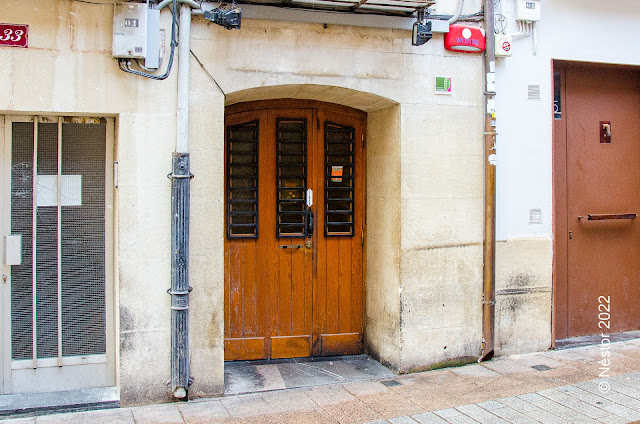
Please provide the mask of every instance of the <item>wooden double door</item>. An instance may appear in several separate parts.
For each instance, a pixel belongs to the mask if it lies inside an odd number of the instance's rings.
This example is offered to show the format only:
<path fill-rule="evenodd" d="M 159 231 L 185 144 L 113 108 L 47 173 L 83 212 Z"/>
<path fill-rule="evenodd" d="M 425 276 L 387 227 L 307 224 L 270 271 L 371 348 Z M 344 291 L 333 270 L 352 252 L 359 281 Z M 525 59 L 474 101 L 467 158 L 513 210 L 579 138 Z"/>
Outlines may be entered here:
<path fill-rule="evenodd" d="M 555 239 L 556 278 L 554 301 L 554 327 L 556 339 L 640 329 L 640 214 L 640 72 L 638 68 L 568 63 L 555 63 L 555 87 L 554 146 L 555 168 L 554 182 L 556 210 Z"/>
<path fill-rule="evenodd" d="M 363 328 L 364 162 L 364 133 L 366 113 L 333 104 L 286 99 L 238 104 L 228 107 L 225 120 L 226 184 L 225 291 L 225 360 L 245 360 L 353 354 L 361 352 Z"/>

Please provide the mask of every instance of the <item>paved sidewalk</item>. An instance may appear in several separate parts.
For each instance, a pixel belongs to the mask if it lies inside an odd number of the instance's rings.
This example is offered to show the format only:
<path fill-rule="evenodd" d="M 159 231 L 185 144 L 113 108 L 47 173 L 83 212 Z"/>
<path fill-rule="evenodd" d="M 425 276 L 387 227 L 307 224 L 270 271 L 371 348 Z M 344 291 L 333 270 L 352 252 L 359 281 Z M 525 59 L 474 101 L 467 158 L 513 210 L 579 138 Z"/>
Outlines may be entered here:
<path fill-rule="evenodd" d="M 640 339 L 611 343 L 609 377 L 599 378 L 602 357 L 600 345 L 556 351 L 501 357 L 485 363 L 400 376 L 377 381 L 343 383 L 306 388 L 282 390 L 177 403 L 79 413 L 60 414 L 5 421 L 12 424 L 23 423 L 121 423 L 125 424 L 170 423 L 256 423 L 290 424 L 383 423 L 400 424 L 433 423 L 557 423 L 629 423 L 640 419 Z"/>

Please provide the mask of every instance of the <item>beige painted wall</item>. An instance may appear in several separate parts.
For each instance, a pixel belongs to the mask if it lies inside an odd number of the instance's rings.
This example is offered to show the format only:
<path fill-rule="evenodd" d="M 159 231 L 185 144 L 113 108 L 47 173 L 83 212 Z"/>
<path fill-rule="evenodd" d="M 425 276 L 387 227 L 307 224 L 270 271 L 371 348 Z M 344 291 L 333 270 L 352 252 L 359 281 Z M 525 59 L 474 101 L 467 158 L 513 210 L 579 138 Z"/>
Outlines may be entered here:
<path fill-rule="evenodd" d="M 498 242 L 496 246 L 496 334 L 495 347 L 497 355 L 515 354 L 545 350 L 551 347 L 552 268 L 552 240 L 545 238 L 521 238 Z"/>
<path fill-rule="evenodd" d="M 393 369 L 400 370 L 400 332 L 401 328 L 400 305 L 400 254 L 401 202 L 400 178 L 401 172 L 400 149 L 400 105 L 368 113 L 367 142 L 367 183 L 366 204 L 366 289 L 365 336 L 368 353 Z"/>
<path fill-rule="evenodd" d="M 209 24 L 199 25 L 193 29 L 193 50 L 227 94 L 227 103 L 265 98 L 292 97 L 336 102 L 369 112 L 367 155 L 367 204 L 366 339 L 372 354 L 399 371 L 421 369 L 443 361 L 479 355 L 481 342 L 482 236 L 482 87 L 481 56 L 444 52 L 441 34 L 420 48 L 411 46 L 409 31 L 341 26 L 252 20 L 239 31 L 224 31 Z M 434 95 L 434 79 L 436 75 L 452 76 L 454 92 L 450 95 Z"/>
<path fill-rule="evenodd" d="M 345 104 L 368 112 L 367 197 L 366 341 L 371 352 L 397 370 L 405 372 L 479 354 L 481 338 L 482 236 L 482 91 L 481 56 L 445 52 L 440 34 L 422 47 L 411 47 L 409 31 L 329 25 L 245 20 L 240 31 L 228 31 L 195 16 L 192 31 L 192 49 L 225 93 L 227 98 L 192 57 L 189 130 L 192 168 L 191 261 L 190 333 L 192 386 L 190 396 L 208 396 L 223 391 L 223 307 L 224 167 L 223 136 L 224 104 L 260 98 L 299 97 Z M 118 276 L 120 321 L 119 374 L 123 405 L 168 400 L 170 317 L 168 289 L 170 285 L 170 182 L 167 177 L 175 144 L 176 67 L 167 81 L 153 81 L 121 72 L 111 54 L 112 5 L 101 6 L 69 1 L 7 0 L 2 21 L 30 24 L 30 48 L 0 50 L 0 112 L 107 115 L 117 117 L 116 147 L 120 178 L 118 193 Z M 452 95 L 434 95 L 434 76 L 444 75 L 453 77 Z M 169 14 L 165 9 L 161 15 L 167 38 Z"/>
<path fill-rule="evenodd" d="M 401 286 L 402 324 L 402 371 L 411 371 L 479 356 L 481 343 L 482 264 L 483 169 L 482 164 L 481 122 L 482 114 L 481 98 L 474 94 L 482 91 L 480 56 L 442 57 L 442 70 L 436 71 L 453 73 L 454 82 L 464 79 L 467 96 L 461 97 L 455 103 L 451 97 L 432 97 L 432 104 L 417 104 L 403 108 L 402 175 Z"/>

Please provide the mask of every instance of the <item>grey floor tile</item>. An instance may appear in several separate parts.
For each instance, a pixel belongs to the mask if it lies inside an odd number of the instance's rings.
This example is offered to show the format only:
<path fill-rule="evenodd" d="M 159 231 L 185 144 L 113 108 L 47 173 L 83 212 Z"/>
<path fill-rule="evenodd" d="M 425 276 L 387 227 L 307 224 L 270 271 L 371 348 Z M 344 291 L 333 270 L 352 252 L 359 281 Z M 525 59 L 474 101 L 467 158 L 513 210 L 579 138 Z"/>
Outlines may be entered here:
<path fill-rule="evenodd" d="M 553 389 L 541 391 L 537 394 L 539 394 L 559 404 L 569 408 L 595 419 L 608 415 L 608 413 L 602 409 L 584 402 L 569 395 Z"/>
<path fill-rule="evenodd" d="M 536 421 L 530 417 L 509 407 L 505 407 L 501 408 L 497 408 L 490 411 L 493 414 L 500 417 L 506 421 L 510 423 L 519 424 L 524 424 L 535 423 Z"/>
<path fill-rule="evenodd" d="M 408 416 L 403 416 L 401 417 L 391 418 L 387 420 L 392 424 L 416 424 L 417 422 Z"/>
<path fill-rule="evenodd" d="M 482 365 L 494 371 L 503 375 L 507 375 L 516 373 L 531 372 L 536 371 L 529 366 L 518 362 L 514 360 L 509 360 L 505 358 L 486 362 Z"/>
<path fill-rule="evenodd" d="M 606 416 L 598 419 L 599 422 L 606 424 L 628 424 L 629 420 L 626 419 L 616 415 L 610 414 Z"/>
<path fill-rule="evenodd" d="M 458 416 L 451 417 L 446 420 L 446 421 L 452 424 L 475 424 L 479 423 L 479 422 L 465 415 L 460 415 Z"/>
<path fill-rule="evenodd" d="M 475 420 L 485 424 L 508 424 L 508 422 L 486 410 L 476 405 L 466 405 L 455 408 L 463 413 L 468 416 Z"/>
<path fill-rule="evenodd" d="M 229 418 L 230 416 L 227 410 L 220 400 L 211 400 L 209 401 L 202 401 L 183 403 L 179 404 L 178 407 L 186 423 L 193 422 L 202 422 L 206 420 L 210 420 L 224 418 Z"/>
<path fill-rule="evenodd" d="M 286 386 L 279 369 L 277 365 L 256 365 L 244 363 L 230 363 L 225 365 L 225 393 L 229 394 L 250 393 L 271 390 L 284 389 Z"/>
<path fill-rule="evenodd" d="M 557 402 L 547 399 L 535 403 L 535 406 L 545 411 L 549 412 L 565 419 L 575 424 L 597 424 L 597 421 L 577 411 L 571 409 Z M 530 416 L 534 413 L 529 413 Z"/>
<path fill-rule="evenodd" d="M 440 417 L 446 419 L 448 419 L 452 417 L 462 415 L 462 413 L 456 409 L 454 408 L 449 408 L 440 410 L 433 411 L 433 412 Z"/>
<path fill-rule="evenodd" d="M 277 391 L 264 393 L 263 397 L 276 412 L 288 412 L 302 410 L 311 410 L 317 407 L 316 403 L 306 394 L 307 392 L 298 389 L 298 390 Z"/>
<path fill-rule="evenodd" d="M 520 413 L 524 413 L 532 411 L 538 409 L 532 404 L 518 397 L 509 397 L 507 398 L 502 398 L 498 400 L 499 403 L 512 409 Z"/>
<path fill-rule="evenodd" d="M 343 384 L 342 387 L 349 392 L 355 396 L 366 396 L 373 395 L 384 392 L 388 392 L 390 389 L 382 383 L 375 381 L 364 381 L 362 382 L 354 382 Z"/>
<path fill-rule="evenodd" d="M 580 400 L 586 403 L 599 408 L 603 408 L 604 406 L 614 404 L 612 400 L 605 398 L 593 393 L 574 386 L 568 386 L 557 389 L 560 391 L 570 396 Z"/>
<path fill-rule="evenodd" d="M 340 385 L 330 385 L 304 389 L 304 393 L 318 405 L 321 407 L 350 401 L 355 399 L 355 397 Z"/>
<path fill-rule="evenodd" d="M 535 403 L 546 400 L 545 399 L 545 398 L 540 395 L 536 393 L 529 393 L 525 394 L 522 394 L 517 397 L 527 402 L 535 404 Z"/>
<path fill-rule="evenodd" d="M 446 424 L 447 421 L 432 412 L 426 412 L 424 413 L 412 415 L 413 419 L 422 424 Z"/>
<path fill-rule="evenodd" d="M 86 412 L 85 415 L 88 423 L 97 424 L 134 424 L 135 422 L 131 408 L 124 408 L 122 409 L 111 409 L 92 411 Z"/>
<path fill-rule="evenodd" d="M 640 412 L 631 409 L 625 406 L 620 404 L 614 405 L 609 405 L 603 408 L 615 415 L 619 416 L 628 420 L 633 421 L 640 420 Z"/>
<path fill-rule="evenodd" d="M 501 374 L 487 367 L 482 364 L 473 364 L 464 366 L 450 369 L 455 374 L 475 378 L 499 377 Z"/>
<path fill-rule="evenodd" d="M 35 417 L 31 417 L 29 418 L 22 418 L 8 419 L 0 420 L 0 424 L 32 424 L 36 423 L 36 419 Z"/>
<path fill-rule="evenodd" d="M 568 421 L 556 415 L 546 411 L 539 409 L 538 410 L 532 411 L 525 414 L 536 421 L 543 424 L 573 424 Z"/>
<path fill-rule="evenodd" d="M 608 381 L 611 387 L 611 389 L 619 393 L 626 395 L 635 399 L 640 399 L 640 389 L 635 388 L 610 379 Z"/>
<path fill-rule="evenodd" d="M 640 412 L 640 400 L 636 399 L 615 391 L 614 390 L 610 390 L 606 392 L 601 392 L 596 384 L 592 382 L 577 383 L 576 386 L 597 396 L 601 397 L 610 401 L 616 404 L 620 404 L 624 405 L 629 408 L 634 410 Z"/>
<path fill-rule="evenodd" d="M 631 376 L 625 375 L 621 375 L 617 376 L 614 376 L 610 379 L 619 383 L 636 389 L 640 389 L 640 378 L 635 378 Z"/>
<path fill-rule="evenodd" d="M 167 424 L 182 423 L 184 422 L 176 404 L 153 405 L 131 408 L 131 411 L 135 420 L 136 424 Z"/>
<path fill-rule="evenodd" d="M 57 424 L 61 423 L 70 424 L 83 424 L 87 423 L 85 414 L 81 412 L 77 413 L 67 413 L 47 415 L 41 415 L 36 418 L 36 424 Z"/>
<path fill-rule="evenodd" d="M 481 402 L 477 404 L 479 406 L 486 410 L 490 411 L 493 409 L 504 407 L 505 405 L 499 402 L 494 400 L 490 400 L 490 401 Z"/>
<path fill-rule="evenodd" d="M 252 394 L 252 395 L 228 397 L 221 400 L 222 403 L 232 418 L 237 418 L 271 414 L 275 414 L 276 412 L 261 395 Z"/>

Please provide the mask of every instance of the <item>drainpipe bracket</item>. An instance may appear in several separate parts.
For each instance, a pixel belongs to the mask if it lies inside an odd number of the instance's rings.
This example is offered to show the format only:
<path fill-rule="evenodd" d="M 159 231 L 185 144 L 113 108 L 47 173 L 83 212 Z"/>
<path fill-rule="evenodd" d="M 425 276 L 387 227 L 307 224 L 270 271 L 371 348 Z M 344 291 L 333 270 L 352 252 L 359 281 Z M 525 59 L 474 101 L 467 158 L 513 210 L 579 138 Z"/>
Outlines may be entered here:
<path fill-rule="evenodd" d="M 181 175 L 172 173 L 168 173 L 170 174 L 167 174 L 167 178 L 172 179 L 193 179 L 194 177 L 194 175 L 190 173 L 189 175 Z"/>

